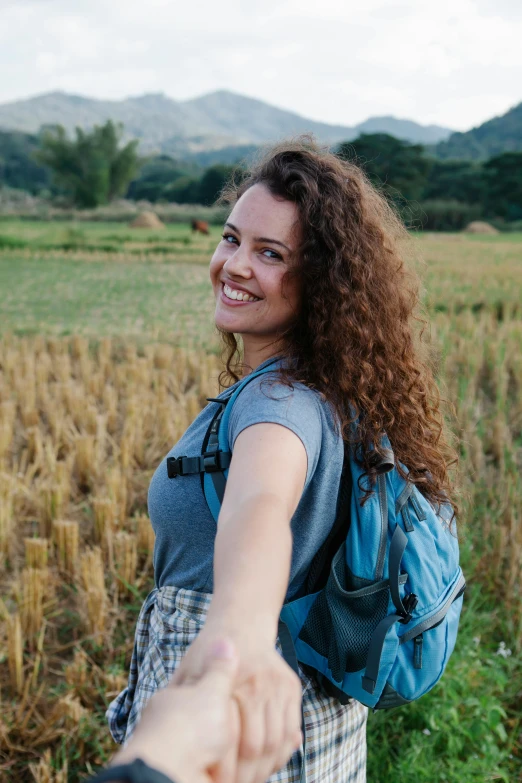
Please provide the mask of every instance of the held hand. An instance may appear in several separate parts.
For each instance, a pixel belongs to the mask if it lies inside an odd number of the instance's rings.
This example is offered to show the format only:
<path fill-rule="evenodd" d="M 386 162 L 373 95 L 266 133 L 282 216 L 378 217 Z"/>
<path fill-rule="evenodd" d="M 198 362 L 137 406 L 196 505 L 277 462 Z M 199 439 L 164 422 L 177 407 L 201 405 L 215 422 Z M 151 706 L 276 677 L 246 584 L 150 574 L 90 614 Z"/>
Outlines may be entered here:
<path fill-rule="evenodd" d="M 275 650 L 271 648 L 248 661 L 244 661 L 238 676 L 238 685 L 234 692 L 239 707 L 241 726 L 236 783 L 265 783 L 269 776 L 283 767 L 301 743 L 301 711 L 302 689 L 300 680 Z"/>
<path fill-rule="evenodd" d="M 237 651 L 230 640 L 222 638 L 214 641 L 207 650 L 201 665 L 200 675 L 195 684 L 182 684 L 174 677 L 168 685 L 157 692 L 146 707 L 130 741 L 112 760 L 112 765 L 127 763 L 139 757 L 152 767 L 162 771 L 178 783 L 227 783 L 234 780 L 239 736 L 239 712 L 231 693 L 236 681 L 238 662 Z"/>
<path fill-rule="evenodd" d="M 236 638 L 235 642 L 238 649 L 240 660 L 233 694 L 239 708 L 240 722 L 240 734 L 236 776 L 229 779 L 226 783 L 263 783 L 286 763 L 301 743 L 301 708 L 302 690 L 300 680 L 285 662 L 270 643 Z M 198 680 L 206 655 L 206 651 L 212 644 L 213 632 L 205 627 L 190 648 L 174 678 L 178 684 L 187 684 Z"/>

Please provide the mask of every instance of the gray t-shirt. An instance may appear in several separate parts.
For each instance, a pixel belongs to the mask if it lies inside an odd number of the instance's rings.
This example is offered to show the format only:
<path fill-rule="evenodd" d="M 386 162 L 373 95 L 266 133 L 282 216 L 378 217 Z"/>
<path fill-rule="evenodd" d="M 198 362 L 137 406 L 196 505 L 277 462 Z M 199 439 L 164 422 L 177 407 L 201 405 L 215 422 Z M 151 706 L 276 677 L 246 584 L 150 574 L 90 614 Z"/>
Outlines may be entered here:
<path fill-rule="evenodd" d="M 250 381 L 237 397 L 230 414 L 228 437 L 232 447 L 241 431 L 254 424 L 264 422 L 278 423 L 293 431 L 303 442 L 307 455 L 307 474 L 303 494 L 291 521 L 293 544 L 290 581 L 286 600 L 293 598 L 303 584 L 313 558 L 333 525 L 343 457 L 343 442 L 335 427 L 332 409 L 317 392 L 300 383 L 295 383 L 293 390 L 281 383 L 272 383 L 276 373 L 269 372 Z M 169 585 L 205 592 L 213 591 L 213 555 L 217 526 L 207 506 L 201 487 L 200 475 L 195 474 L 168 479 L 166 463 L 167 456 L 194 456 L 200 454 L 205 433 L 219 403 L 211 402 L 206 406 L 163 460 L 153 475 L 148 491 L 148 511 L 156 536 L 154 555 L 155 582 L 158 587 Z M 220 398 L 227 398 L 238 385 L 234 384 L 220 394 Z"/>

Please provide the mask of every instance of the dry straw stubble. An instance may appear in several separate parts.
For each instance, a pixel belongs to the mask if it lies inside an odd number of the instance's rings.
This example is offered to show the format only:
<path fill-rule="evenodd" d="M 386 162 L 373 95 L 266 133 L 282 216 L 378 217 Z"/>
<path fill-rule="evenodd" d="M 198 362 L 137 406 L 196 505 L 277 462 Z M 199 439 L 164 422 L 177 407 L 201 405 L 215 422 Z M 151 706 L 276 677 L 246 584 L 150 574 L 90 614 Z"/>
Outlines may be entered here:
<path fill-rule="evenodd" d="M 153 471 L 207 400 L 218 392 L 216 357 L 158 344 L 115 343 L 107 338 L 93 344 L 84 339 L 6 338 L 0 343 L 0 409 L 6 414 L 0 429 L 0 549 L 5 560 L 3 584 L 7 598 L 3 620 L 5 639 L 9 638 L 9 667 L 2 687 L 3 707 L 13 747 L 23 744 L 43 777 L 51 764 L 61 768 L 56 756 L 60 736 L 86 718 L 84 710 L 101 715 L 109 693 L 114 695 L 122 684 L 122 661 L 129 659 L 136 616 L 126 608 L 153 585 L 151 563 L 154 535 L 145 511 L 147 488 Z M 435 314 L 431 329 L 440 348 L 441 368 L 447 393 L 458 412 L 453 424 L 462 440 L 462 472 L 468 483 L 467 526 L 480 525 L 484 548 L 476 576 L 492 586 L 508 606 L 522 642 L 522 597 L 520 591 L 520 561 L 522 554 L 521 460 L 522 424 L 522 330 L 515 316 L 499 321 L 494 310 Z M 76 743 L 77 764 L 97 763 L 93 745 Z M 103 722 L 95 741 L 109 754 L 111 747 Z M 55 685 L 66 686 L 74 699 L 53 696 Z M 49 734 L 48 720 L 56 720 L 58 734 Z M 79 646 L 87 653 L 81 664 L 75 657 Z M 76 661 L 76 676 L 68 669 Z M 17 764 L 17 751 L 8 755 Z"/>

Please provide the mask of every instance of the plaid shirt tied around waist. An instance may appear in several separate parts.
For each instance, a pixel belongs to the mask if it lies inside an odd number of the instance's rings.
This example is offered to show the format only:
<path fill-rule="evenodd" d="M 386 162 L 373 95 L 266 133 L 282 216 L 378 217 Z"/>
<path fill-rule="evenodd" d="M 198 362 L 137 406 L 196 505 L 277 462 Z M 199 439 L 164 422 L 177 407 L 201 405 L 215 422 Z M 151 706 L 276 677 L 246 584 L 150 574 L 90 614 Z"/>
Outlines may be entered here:
<path fill-rule="evenodd" d="M 106 714 L 112 736 L 116 742 L 122 744 L 130 738 L 146 704 L 156 690 L 166 685 L 181 662 L 188 648 L 204 625 L 213 594 L 171 586 L 153 589 L 144 602 L 138 619 L 127 687 L 111 702 Z M 315 681 L 300 669 L 302 685 L 306 735 L 306 767 L 307 783 L 366 783 L 366 730 L 367 708 L 355 700 L 346 705 L 320 691 Z M 268 783 L 299 783 L 302 755 L 298 750 L 284 768 L 270 777 Z"/>

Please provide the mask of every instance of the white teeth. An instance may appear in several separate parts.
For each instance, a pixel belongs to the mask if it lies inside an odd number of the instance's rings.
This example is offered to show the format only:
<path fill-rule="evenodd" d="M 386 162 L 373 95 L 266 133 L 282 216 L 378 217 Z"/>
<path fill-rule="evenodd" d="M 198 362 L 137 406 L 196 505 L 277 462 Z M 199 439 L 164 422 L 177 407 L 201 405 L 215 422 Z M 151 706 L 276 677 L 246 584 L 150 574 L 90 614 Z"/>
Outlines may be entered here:
<path fill-rule="evenodd" d="M 234 300 L 243 301 L 247 301 L 252 302 L 259 301 L 259 298 L 249 295 L 245 292 L 234 290 L 236 289 L 231 289 L 228 285 L 224 284 L 224 292 L 227 297 Z"/>

